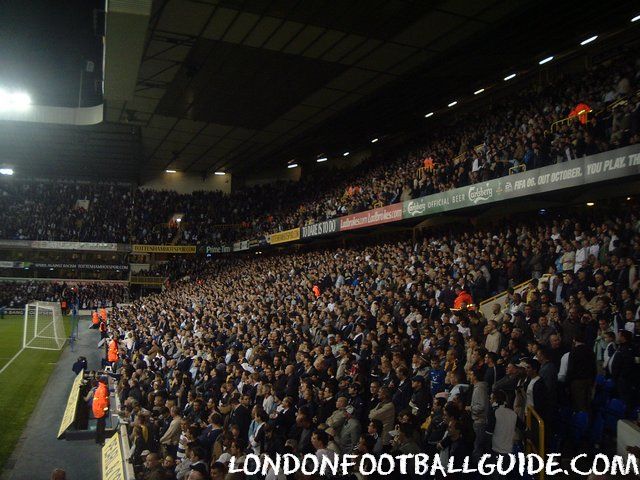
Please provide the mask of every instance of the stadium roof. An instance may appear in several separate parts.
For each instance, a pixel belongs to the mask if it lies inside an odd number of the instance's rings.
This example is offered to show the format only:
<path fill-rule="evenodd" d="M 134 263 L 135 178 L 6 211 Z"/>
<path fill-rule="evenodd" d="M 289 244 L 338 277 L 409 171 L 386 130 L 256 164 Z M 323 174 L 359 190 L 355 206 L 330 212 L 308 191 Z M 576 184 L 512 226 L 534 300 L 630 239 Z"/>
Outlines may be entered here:
<path fill-rule="evenodd" d="M 365 145 L 372 138 L 419 125 L 427 111 L 436 110 L 461 94 L 468 96 L 476 89 L 497 81 L 514 69 L 530 69 L 544 56 L 578 44 L 586 35 L 624 26 L 636 12 L 633 0 L 609 3 L 593 0 L 572 3 L 547 0 L 450 0 L 428 1 L 390 0 L 154 0 L 132 100 L 106 100 L 106 125 L 82 128 L 92 139 L 82 148 L 74 147 L 65 152 L 65 145 L 72 143 L 78 128 L 60 127 L 54 134 L 60 142 L 60 169 L 77 170 L 91 159 L 91 170 L 97 175 L 116 174 L 128 179 L 144 171 L 161 171 L 168 168 L 200 173 L 224 170 L 235 173 L 276 165 L 282 167 L 291 159 L 306 160 L 322 153 L 330 156 Z M 45 144 L 23 141 L 23 150 L 40 144 L 39 154 L 28 158 L 34 171 L 48 165 Z M 11 149 L 13 144 L 0 136 L 0 147 Z M 19 125 L 18 129 L 28 132 L 36 127 Z"/>

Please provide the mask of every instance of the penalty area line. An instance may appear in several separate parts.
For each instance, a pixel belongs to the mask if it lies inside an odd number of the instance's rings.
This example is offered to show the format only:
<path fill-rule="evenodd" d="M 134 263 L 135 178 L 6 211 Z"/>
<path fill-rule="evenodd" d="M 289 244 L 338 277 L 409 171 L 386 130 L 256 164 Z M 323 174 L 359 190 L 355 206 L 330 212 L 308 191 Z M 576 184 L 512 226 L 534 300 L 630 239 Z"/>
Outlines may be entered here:
<path fill-rule="evenodd" d="M 0 370 L 0 374 L 2 374 L 11 364 L 24 350 L 24 348 L 21 348 Z"/>

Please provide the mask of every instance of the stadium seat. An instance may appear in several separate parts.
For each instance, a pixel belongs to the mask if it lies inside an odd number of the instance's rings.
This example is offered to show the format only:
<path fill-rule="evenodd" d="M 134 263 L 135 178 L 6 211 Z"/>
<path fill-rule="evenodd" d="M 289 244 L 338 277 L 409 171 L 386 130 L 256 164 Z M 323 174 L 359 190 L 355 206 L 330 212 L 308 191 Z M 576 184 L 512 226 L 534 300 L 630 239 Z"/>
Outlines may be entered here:
<path fill-rule="evenodd" d="M 604 426 L 605 430 L 615 433 L 617 429 L 617 424 L 618 420 L 625 418 L 626 404 L 622 400 L 614 398 L 609 401 L 603 411 L 604 421 Z"/>
<path fill-rule="evenodd" d="M 570 438 L 574 443 L 578 444 L 585 439 L 587 432 L 589 428 L 589 414 L 586 412 L 574 412 L 571 418 L 571 425 Z"/>

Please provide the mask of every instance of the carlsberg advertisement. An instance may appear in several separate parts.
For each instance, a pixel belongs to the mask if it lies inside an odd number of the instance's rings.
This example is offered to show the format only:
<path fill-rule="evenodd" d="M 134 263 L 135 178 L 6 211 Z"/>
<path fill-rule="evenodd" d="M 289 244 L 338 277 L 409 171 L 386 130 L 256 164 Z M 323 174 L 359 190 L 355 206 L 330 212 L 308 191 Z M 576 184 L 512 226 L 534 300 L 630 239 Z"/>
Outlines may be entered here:
<path fill-rule="evenodd" d="M 413 218 L 484 204 L 532 195 L 572 187 L 640 174 L 640 144 L 619 149 L 550 166 L 495 179 L 489 181 L 403 202 L 403 219 Z"/>

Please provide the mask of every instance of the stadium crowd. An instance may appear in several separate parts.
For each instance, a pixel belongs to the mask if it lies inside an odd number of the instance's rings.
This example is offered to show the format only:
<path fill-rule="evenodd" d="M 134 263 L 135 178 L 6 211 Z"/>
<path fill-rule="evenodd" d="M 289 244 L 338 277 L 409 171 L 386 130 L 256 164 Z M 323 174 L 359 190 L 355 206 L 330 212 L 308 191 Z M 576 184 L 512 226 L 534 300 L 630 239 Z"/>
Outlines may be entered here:
<path fill-rule="evenodd" d="M 431 194 L 509 174 L 510 169 L 532 169 L 636 143 L 640 140 L 639 102 L 637 94 L 639 68 L 635 52 L 621 58 L 580 72 L 532 84 L 480 111 L 460 116 L 455 122 L 405 145 L 404 152 L 383 150 L 350 169 L 316 171 L 296 183 L 281 182 L 239 189 L 230 195 L 214 192 L 195 192 L 187 196 L 170 191 L 155 191 L 108 184 L 28 183 L 5 180 L 0 183 L 0 239 L 58 240 L 162 244 L 173 242 L 188 244 L 213 245 L 241 240 Z M 586 118 L 553 125 L 573 113 L 580 106 L 592 110 Z M 183 214 L 180 224 L 171 220 L 175 214 Z"/>
<path fill-rule="evenodd" d="M 619 419 L 637 413 L 640 301 L 637 266 L 640 259 L 640 216 L 630 206 L 604 216 L 566 212 L 560 217 L 541 216 L 474 229 L 463 228 L 430 234 L 416 242 L 405 241 L 209 263 L 207 271 L 177 284 L 161 294 L 149 296 L 111 312 L 108 331 L 120 346 L 114 363 L 121 418 L 127 422 L 135 470 L 142 479 L 242 479 L 244 474 L 227 472 L 231 456 L 241 465 L 246 454 L 311 453 L 321 458 L 338 454 L 431 453 L 460 466 L 465 455 L 477 460 L 482 453 L 504 455 L 518 449 L 523 440 L 525 409 L 532 406 L 544 420 L 549 451 L 568 452 L 587 447 L 586 432 L 570 441 L 566 421 L 579 418 L 587 422 L 592 448 L 607 444 L 602 411 L 615 403 Z M 510 292 L 504 302 L 495 302 L 489 315 L 480 314 L 477 302 L 527 279 L 532 279 L 523 293 Z"/>
<path fill-rule="evenodd" d="M 0 308 L 20 308 L 32 301 L 38 301 L 59 302 L 69 309 L 76 305 L 78 309 L 94 309 L 100 307 L 112 307 L 129 299 L 129 288 L 127 284 L 103 283 L 94 282 L 71 284 L 55 282 L 37 281 L 25 281 L 23 282 L 0 282 Z"/>

